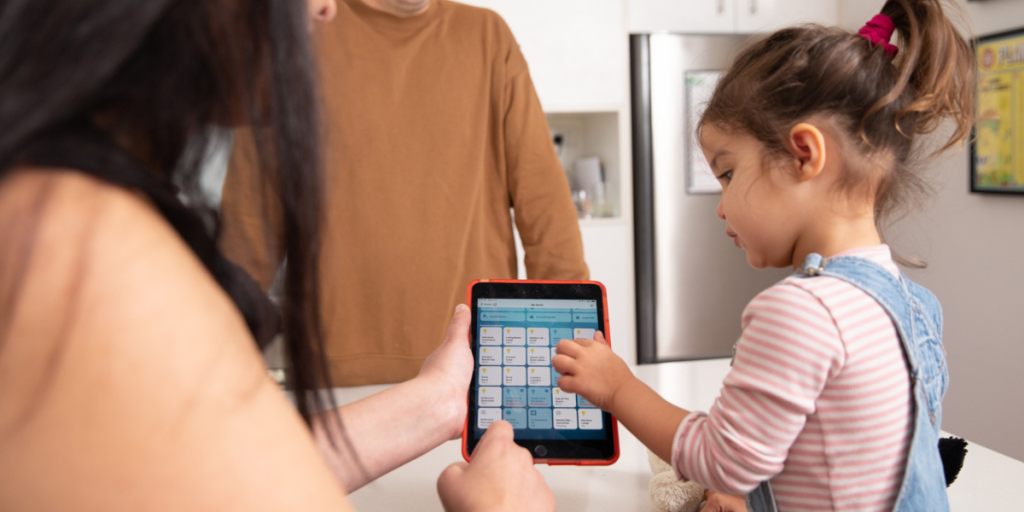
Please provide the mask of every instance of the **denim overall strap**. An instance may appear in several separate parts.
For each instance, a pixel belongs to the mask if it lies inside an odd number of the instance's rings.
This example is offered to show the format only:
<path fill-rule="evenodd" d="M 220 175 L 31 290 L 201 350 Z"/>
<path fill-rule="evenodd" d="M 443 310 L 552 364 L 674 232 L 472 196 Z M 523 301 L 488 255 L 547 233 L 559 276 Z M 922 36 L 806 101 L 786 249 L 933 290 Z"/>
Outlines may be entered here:
<path fill-rule="evenodd" d="M 880 265 L 865 258 L 848 256 L 826 259 L 815 253 L 807 257 L 802 268 L 794 275 L 800 277 L 827 276 L 842 280 L 860 289 L 877 301 L 889 315 L 897 330 L 909 368 L 913 394 L 914 416 L 914 429 L 903 479 L 894 511 L 945 511 L 949 509 L 943 466 L 938 449 L 938 440 L 941 423 L 941 401 L 948 385 L 948 372 L 941 340 L 942 317 L 940 304 L 931 292 L 912 282 L 903 274 L 896 276 Z"/>
<path fill-rule="evenodd" d="M 778 512 L 773 491 L 769 482 L 765 481 L 745 496 L 745 502 L 748 512 Z"/>

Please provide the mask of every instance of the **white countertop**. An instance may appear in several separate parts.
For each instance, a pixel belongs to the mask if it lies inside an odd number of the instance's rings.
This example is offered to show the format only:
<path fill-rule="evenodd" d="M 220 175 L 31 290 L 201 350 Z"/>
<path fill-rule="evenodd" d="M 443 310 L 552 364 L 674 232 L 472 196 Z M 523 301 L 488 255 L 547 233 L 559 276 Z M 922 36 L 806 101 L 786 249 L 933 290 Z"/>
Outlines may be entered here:
<path fill-rule="evenodd" d="M 615 465 L 606 467 L 538 466 L 555 495 L 559 511 L 654 511 L 648 497 L 648 484 L 652 475 L 648 465 L 646 448 L 624 428 L 620 426 L 620 458 Z M 445 443 L 432 451 L 355 492 L 350 498 L 359 511 L 443 511 L 436 492 L 436 480 L 443 469 L 453 462 L 461 460 L 461 442 L 457 440 Z M 952 511 L 985 510 L 1016 510 L 1024 503 L 1024 463 L 970 442 L 963 470 L 948 491 Z M 729 361 L 725 359 L 642 366 L 632 368 L 639 377 L 673 403 L 688 410 L 707 410 L 712 404 L 729 369 Z M 348 403 L 382 390 L 388 386 L 365 386 L 334 390 L 339 403 Z"/>

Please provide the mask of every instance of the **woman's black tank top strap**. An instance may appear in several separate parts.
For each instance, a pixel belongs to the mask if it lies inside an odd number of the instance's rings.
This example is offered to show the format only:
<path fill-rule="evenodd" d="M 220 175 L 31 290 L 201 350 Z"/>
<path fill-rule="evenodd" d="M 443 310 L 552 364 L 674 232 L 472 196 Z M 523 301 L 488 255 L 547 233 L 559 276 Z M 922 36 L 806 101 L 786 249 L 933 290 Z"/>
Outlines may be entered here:
<path fill-rule="evenodd" d="M 241 311 L 251 332 L 262 350 L 280 330 L 280 312 L 245 270 L 226 259 L 219 250 L 214 236 L 197 213 L 183 204 L 178 195 L 178 188 L 166 178 L 148 170 L 102 132 L 86 124 L 77 124 L 64 129 L 50 132 L 33 140 L 11 160 L 23 165 L 76 169 L 112 184 L 142 192 L 152 201 L 162 215 L 175 229 Z"/>

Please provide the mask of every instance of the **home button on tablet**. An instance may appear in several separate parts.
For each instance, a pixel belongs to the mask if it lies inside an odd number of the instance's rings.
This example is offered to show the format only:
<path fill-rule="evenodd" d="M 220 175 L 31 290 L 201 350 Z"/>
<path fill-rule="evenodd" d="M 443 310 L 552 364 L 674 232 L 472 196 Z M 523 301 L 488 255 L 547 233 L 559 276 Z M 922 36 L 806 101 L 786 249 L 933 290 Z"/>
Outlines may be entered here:
<path fill-rule="evenodd" d="M 546 456 L 548 452 L 545 446 L 541 445 L 537 445 L 534 449 L 535 454 L 540 457 L 542 457 Z"/>

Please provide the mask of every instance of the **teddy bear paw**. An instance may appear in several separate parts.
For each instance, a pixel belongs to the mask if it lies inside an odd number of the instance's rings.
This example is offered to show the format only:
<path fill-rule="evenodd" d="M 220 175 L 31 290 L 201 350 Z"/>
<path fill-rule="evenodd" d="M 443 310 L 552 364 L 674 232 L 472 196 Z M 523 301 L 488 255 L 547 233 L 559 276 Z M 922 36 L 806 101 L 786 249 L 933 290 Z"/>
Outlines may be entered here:
<path fill-rule="evenodd" d="M 672 471 L 656 474 L 650 482 L 649 487 L 651 501 L 661 512 L 696 512 L 703 500 L 704 488 L 695 482 L 678 480 Z"/>

